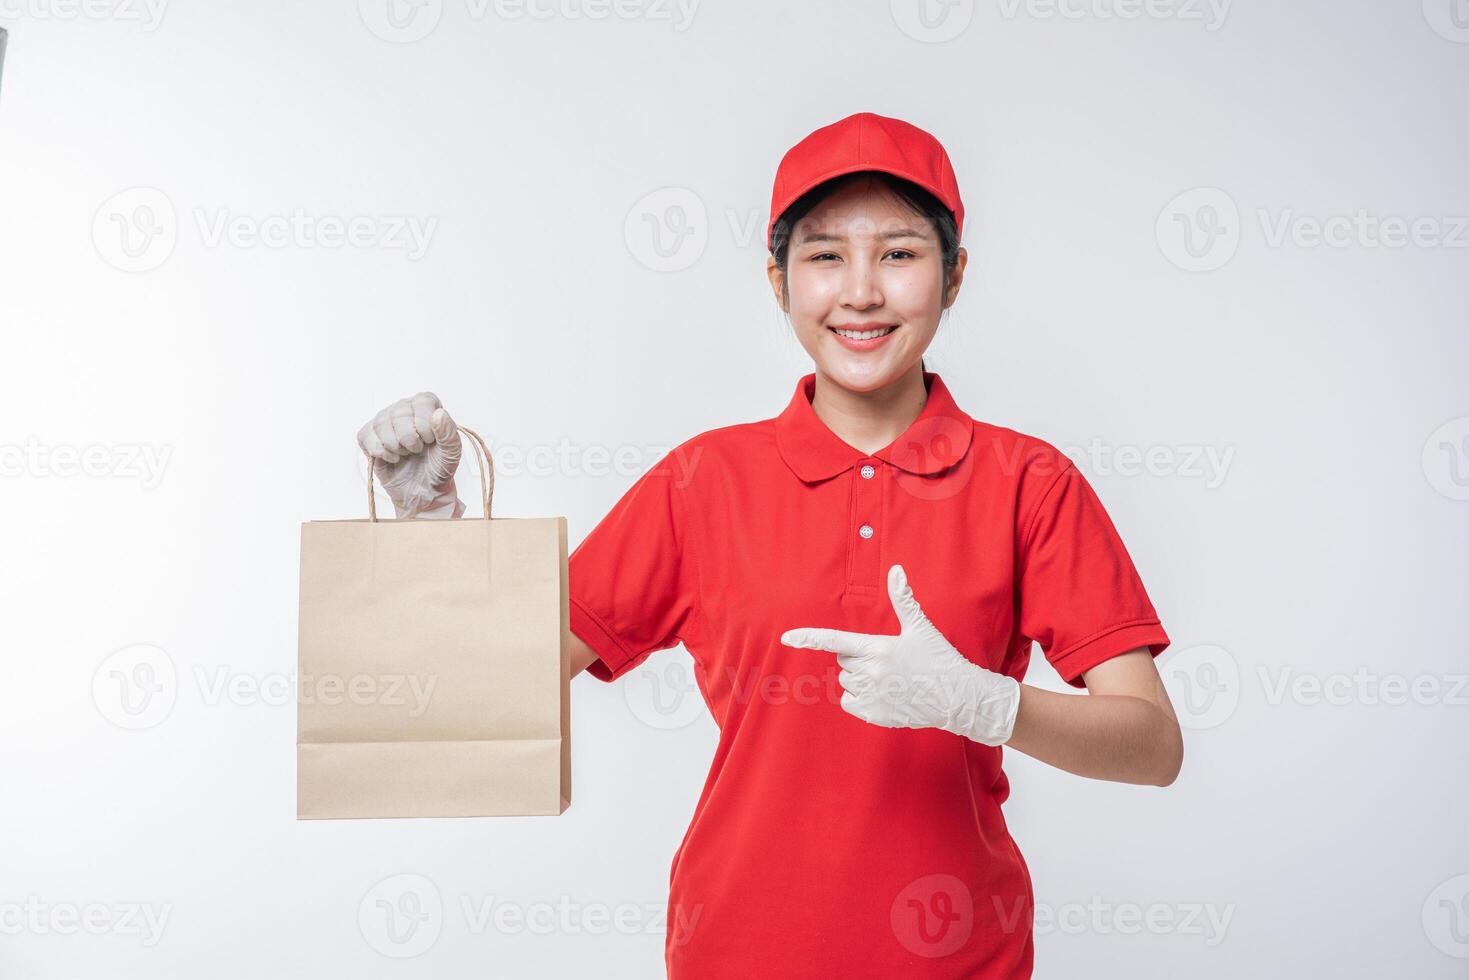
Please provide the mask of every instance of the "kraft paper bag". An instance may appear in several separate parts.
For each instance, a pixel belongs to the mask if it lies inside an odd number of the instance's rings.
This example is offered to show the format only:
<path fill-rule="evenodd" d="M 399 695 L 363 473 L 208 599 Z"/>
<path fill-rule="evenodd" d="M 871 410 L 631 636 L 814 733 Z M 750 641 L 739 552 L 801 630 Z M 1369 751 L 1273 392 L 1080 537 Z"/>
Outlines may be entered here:
<path fill-rule="evenodd" d="M 369 519 L 305 522 L 301 536 L 298 713 L 298 819 L 334 818 L 559 815 L 570 805 L 569 626 L 566 518 L 492 519 L 493 459 L 477 433 L 459 427 L 478 459 L 484 487 L 484 519 L 428 520 L 377 519 L 369 466 Z"/>

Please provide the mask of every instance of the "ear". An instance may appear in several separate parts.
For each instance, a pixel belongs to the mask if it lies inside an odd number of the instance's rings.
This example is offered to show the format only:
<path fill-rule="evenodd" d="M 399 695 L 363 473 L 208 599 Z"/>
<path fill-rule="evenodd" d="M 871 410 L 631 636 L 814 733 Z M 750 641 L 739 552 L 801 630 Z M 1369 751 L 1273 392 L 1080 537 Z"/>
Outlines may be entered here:
<path fill-rule="evenodd" d="M 955 268 L 947 275 L 948 283 L 948 292 L 946 301 L 943 308 L 948 310 L 956 300 L 963 282 L 967 260 L 967 251 L 962 245 L 957 252 Z"/>
<path fill-rule="evenodd" d="M 787 313 L 789 312 L 785 303 L 783 296 L 784 274 L 777 263 L 775 258 L 772 254 L 767 260 L 767 275 L 771 285 L 776 302 L 781 311 Z"/>

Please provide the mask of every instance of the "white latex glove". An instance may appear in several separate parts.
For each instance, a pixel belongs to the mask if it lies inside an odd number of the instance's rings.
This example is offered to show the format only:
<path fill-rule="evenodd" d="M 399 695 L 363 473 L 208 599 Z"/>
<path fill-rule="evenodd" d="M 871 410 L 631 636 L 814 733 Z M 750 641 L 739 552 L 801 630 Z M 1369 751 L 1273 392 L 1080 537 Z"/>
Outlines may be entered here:
<path fill-rule="evenodd" d="M 461 437 L 453 421 L 432 392 L 421 392 L 409 398 L 401 399 L 381 411 L 358 431 L 357 439 L 362 451 L 376 460 L 376 475 L 392 501 L 398 517 L 449 518 L 462 516 L 465 506 L 458 499 L 453 476 L 462 454 Z"/>
<path fill-rule="evenodd" d="M 929 620 L 916 601 L 901 564 L 889 567 L 888 591 L 902 630 L 898 635 L 874 635 L 823 628 L 799 628 L 786 631 L 780 641 L 787 646 L 834 652 L 842 669 L 838 679 L 842 687 L 841 706 L 849 713 L 876 725 L 899 728 L 937 727 L 991 746 L 1004 745 L 1012 733 L 1021 695 L 1017 680 L 982 667 L 961 655 Z"/>

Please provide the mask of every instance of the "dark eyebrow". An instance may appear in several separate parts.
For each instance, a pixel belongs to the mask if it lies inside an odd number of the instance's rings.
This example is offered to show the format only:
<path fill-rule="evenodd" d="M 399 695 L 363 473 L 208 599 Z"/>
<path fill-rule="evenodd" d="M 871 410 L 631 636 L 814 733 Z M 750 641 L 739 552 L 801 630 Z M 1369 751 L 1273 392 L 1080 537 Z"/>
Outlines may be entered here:
<path fill-rule="evenodd" d="M 884 241 L 906 238 L 926 239 L 931 237 L 923 232 L 910 228 L 901 228 L 881 233 L 878 237 Z M 844 241 L 845 237 L 823 232 L 813 232 L 800 238 L 799 243 L 804 244 L 815 242 L 839 242 Z"/>

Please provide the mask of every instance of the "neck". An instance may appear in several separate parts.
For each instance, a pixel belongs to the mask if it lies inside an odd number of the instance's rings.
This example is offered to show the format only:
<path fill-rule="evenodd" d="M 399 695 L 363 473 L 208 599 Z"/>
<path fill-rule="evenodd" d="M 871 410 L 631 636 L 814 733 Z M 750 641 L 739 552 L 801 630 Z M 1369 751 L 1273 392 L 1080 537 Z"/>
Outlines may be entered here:
<path fill-rule="evenodd" d="M 812 406 L 815 414 L 832 432 L 849 445 L 869 455 L 889 445 L 913 424 L 926 404 L 928 396 L 921 362 L 901 377 L 880 388 L 869 391 L 855 391 L 844 387 L 826 377 L 820 370 L 816 370 Z"/>

